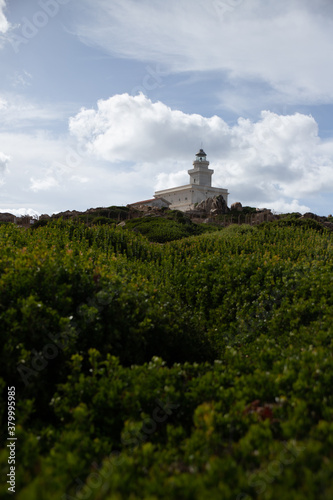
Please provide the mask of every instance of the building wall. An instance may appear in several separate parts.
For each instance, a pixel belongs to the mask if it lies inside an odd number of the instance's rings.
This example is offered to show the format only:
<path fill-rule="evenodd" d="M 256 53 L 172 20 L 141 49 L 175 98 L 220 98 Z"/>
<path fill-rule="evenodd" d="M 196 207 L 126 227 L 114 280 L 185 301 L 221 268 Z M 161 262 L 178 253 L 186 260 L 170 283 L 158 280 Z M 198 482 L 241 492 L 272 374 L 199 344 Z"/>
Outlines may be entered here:
<path fill-rule="evenodd" d="M 148 203 L 147 205 L 150 206 L 160 208 L 166 207 L 170 206 L 166 203 L 166 201 L 160 198 L 156 198 L 155 200 Z"/>
<path fill-rule="evenodd" d="M 213 197 L 221 194 L 228 204 L 228 192 L 226 189 L 204 186 L 190 185 L 156 192 L 154 196 L 157 198 L 162 197 L 171 203 L 169 208 L 184 211 L 189 210 L 194 208 L 195 204 L 200 202 L 210 197 Z"/>
<path fill-rule="evenodd" d="M 228 202 L 228 193 L 227 189 L 210 187 L 200 186 L 195 186 L 195 188 L 193 191 L 192 202 L 193 204 L 198 203 L 208 198 L 214 197 L 215 196 L 222 195 L 226 202 L 227 204 Z"/>
<path fill-rule="evenodd" d="M 182 188 L 178 188 L 160 191 L 155 193 L 155 198 L 162 197 L 166 200 L 172 204 L 168 208 L 174 209 L 178 209 L 184 211 L 188 210 L 192 203 L 192 195 L 190 187 L 185 186 Z"/>
<path fill-rule="evenodd" d="M 194 168 L 188 171 L 190 178 L 190 184 L 195 184 L 201 186 L 207 186 L 211 187 L 212 177 L 214 170 L 208 168 L 209 162 L 202 162 L 195 161 L 193 164 Z"/>
<path fill-rule="evenodd" d="M 202 149 L 200 149 L 199 153 L 195 154 L 197 159 L 193 162 L 193 169 L 187 170 L 190 177 L 190 184 L 160 191 L 155 192 L 154 197 L 157 198 L 163 198 L 172 204 L 168 208 L 184 211 L 195 208 L 195 204 L 199 203 L 207 199 L 215 196 L 222 195 L 226 203 L 228 203 L 228 193 L 227 189 L 219 188 L 215 188 L 211 186 L 211 180 L 214 170 L 208 168 L 209 163 L 206 159 L 206 155 Z"/>

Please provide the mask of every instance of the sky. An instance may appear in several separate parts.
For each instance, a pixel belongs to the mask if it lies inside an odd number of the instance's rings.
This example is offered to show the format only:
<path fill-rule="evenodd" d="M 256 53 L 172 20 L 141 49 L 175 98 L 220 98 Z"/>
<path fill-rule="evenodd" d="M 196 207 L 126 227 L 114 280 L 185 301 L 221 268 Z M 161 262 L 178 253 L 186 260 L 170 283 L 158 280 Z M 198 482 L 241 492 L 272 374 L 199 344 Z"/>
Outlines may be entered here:
<path fill-rule="evenodd" d="M 215 187 L 227 188 L 230 193 L 228 203 L 240 202 L 245 206 L 269 208 L 278 213 L 311 212 L 326 216 L 333 212 L 333 0 L 86 0 L 0 0 L 0 212 L 37 215 L 131 203 L 151 198 L 156 190 L 187 184 L 195 153 L 203 146 L 214 173 L 212 182 Z"/>

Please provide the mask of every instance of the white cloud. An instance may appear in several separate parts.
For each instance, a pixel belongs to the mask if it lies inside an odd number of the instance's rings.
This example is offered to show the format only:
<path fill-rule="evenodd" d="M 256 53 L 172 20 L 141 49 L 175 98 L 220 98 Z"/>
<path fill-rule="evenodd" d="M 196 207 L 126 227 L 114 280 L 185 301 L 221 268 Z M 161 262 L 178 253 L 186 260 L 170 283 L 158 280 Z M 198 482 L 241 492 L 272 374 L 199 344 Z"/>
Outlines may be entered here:
<path fill-rule="evenodd" d="M 18 72 L 20 71 L 15 72 L 15 73 L 12 78 L 12 83 L 13 87 L 18 88 L 23 88 L 31 86 L 32 80 L 33 78 L 31 74 L 25 70 Z"/>
<path fill-rule="evenodd" d="M 0 144 L 6 145 L 5 153 L 0 153 L 0 171 L 6 172 L 6 183 L 2 191 L 2 205 L 13 208 L 6 210 L 12 212 L 22 206 L 29 207 L 39 213 L 50 213 L 68 209 L 84 210 L 96 206 L 122 205 L 151 197 L 155 190 L 189 183 L 187 171 L 191 166 L 194 155 L 202 142 L 214 170 L 213 185 L 228 188 L 230 193 L 229 204 L 239 200 L 245 205 L 271 208 L 277 211 L 316 211 L 312 207 L 317 200 L 333 193 L 333 141 L 319 139 L 317 122 L 310 116 L 299 113 L 286 117 L 265 110 L 257 121 L 241 118 L 235 126 L 228 126 L 220 116 L 206 117 L 196 114 L 188 114 L 172 109 L 161 102 L 153 102 L 143 95 L 133 97 L 123 93 L 98 102 L 96 109 L 82 109 L 68 121 L 71 135 L 58 136 L 44 131 L 0 131 Z M 1 100 L 0 108 L 13 107 L 11 103 Z"/>
<path fill-rule="evenodd" d="M 35 192 L 37 192 L 41 190 L 48 190 L 55 187 L 58 187 L 59 185 L 58 181 L 53 177 L 49 175 L 39 179 L 30 178 L 30 189 Z"/>
<path fill-rule="evenodd" d="M 86 18 L 82 20 L 75 29 L 79 37 L 85 43 L 99 47 L 116 56 L 164 64 L 173 72 L 194 71 L 199 72 L 222 71 L 236 87 L 246 81 L 262 82 L 269 86 L 272 96 L 288 103 L 327 102 L 333 100 L 333 89 L 331 83 L 333 76 L 333 8 L 330 0 L 319 0 L 314 4 L 309 0 L 242 0 L 234 2 L 215 0 L 169 0 L 143 1 L 129 0 L 97 0 L 93 6 L 87 1 Z M 222 91 L 222 100 L 226 102 Z"/>
<path fill-rule="evenodd" d="M 55 105 L 41 102 L 28 100 L 22 95 L 17 93 L 8 92 L 0 95 L 0 130 L 7 131 L 11 129 L 16 131 L 28 128 L 45 128 L 51 125 L 55 122 L 66 118 L 73 109 L 73 105 L 69 103 L 68 105 L 59 104 Z M 24 72 L 15 76 L 15 78 L 28 78 L 26 83 L 28 86 L 28 79 L 32 76 Z M 23 79 L 21 83 L 23 86 Z"/>
<path fill-rule="evenodd" d="M 289 202 L 283 199 L 278 199 L 273 203 L 266 203 L 265 206 L 260 207 L 258 208 L 263 208 L 272 209 L 274 212 L 279 213 L 291 213 L 296 212 L 305 213 L 310 211 L 309 205 L 305 205 L 301 203 L 297 200 L 292 200 Z"/>
<path fill-rule="evenodd" d="M 6 1 L 4 0 L 0 0 L 0 33 L 4 34 L 9 30 L 10 26 L 10 25 L 7 19 L 4 10 L 5 12 L 6 6 Z"/>
<path fill-rule="evenodd" d="M 228 127 L 226 123 L 215 115 L 209 119 L 197 114 L 189 115 L 177 110 L 173 110 L 161 102 L 152 102 L 142 94 L 134 97 L 127 94 L 113 96 L 107 100 L 100 100 L 97 104 L 97 110 L 91 109 L 83 109 L 75 116 L 70 119 L 69 127 L 72 135 L 85 144 L 89 150 L 104 159 L 114 162 L 128 161 L 135 162 L 156 162 L 166 158 L 170 158 L 184 160 L 188 159 L 188 152 L 193 150 L 200 142 L 198 137 L 207 137 L 207 144 L 217 140 L 229 139 L 227 133 Z"/>
<path fill-rule="evenodd" d="M 8 164 L 11 158 L 0 151 L 0 185 L 4 184 L 4 176 L 8 169 Z"/>
<path fill-rule="evenodd" d="M 188 174 L 186 169 L 175 172 L 169 173 L 162 172 L 157 175 L 157 180 L 155 186 L 156 191 L 165 189 L 171 187 L 184 185 L 188 184 Z"/>
<path fill-rule="evenodd" d="M 69 209 L 84 210 L 88 208 L 100 206 L 121 205 L 136 201 L 138 193 L 144 193 L 146 198 L 150 196 L 149 187 L 146 181 L 144 164 L 138 171 L 127 172 L 123 167 L 120 172 L 115 165 L 94 159 L 67 136 L 55 136 L 49 133 L 39 131 L 18 133 L 12 132 L 5 133 L 0 131 L 0 144 L 6 144 L 6 152 L 11 158 L 10 167 L 5 178 L 6 182 L 1 191 L 2 206 L 7 207 L 5 211 L 16 214 L 15 210 L 21 207 L 29 207 L 40 214 L 45 213 L 50 214 Z"/>
<path fill-rule="evenodd" d="M 31 208 L 21 208 L 17 209 L 9 208 L 0 208 L 0 213 L 10 213 L 16 216 L 17 217 L 26 216 L 24 215 L 29 215 L 35 218 L 38 218 L 41 214 L 33 209 Z"/>
<path fill-rule="evenodd" d="M 189 115 L 170 108 L 161 102 L 154 103 L 143 95 L 133 97 L 124 93 L 98 102 L 97 109 L 83 109 L 70 120 L 70 131 L 78 140 L 83 142 L 96 157 L 109 162 L 110 171 L 127 170 L 127 183 L 131 178 L 131 171 L 140 170 L 143 161 L 146 166 L 146 182 L 152 188 L 161 189 L 189 182 L 186 171 L 191 166 L 192 156 L 203 138 L 205 148 L 215 170 L 214 185 L 228 188 L 231 194 L 230 199 L 254 206 L 264 205 L 279 211 L 288 208 L 304 212 L 308 210 L 316 195 L 333 192 L 333 141 L 323 142 L 318 135 L 318 126 L 313 117 L 297 113 L 290 116 L 283 116 L 267 111 L 262 112 L 260 120 L 256 122 L 241 118 L 234 127 L 230 127 L 218 116 L 208 118 L 198 115 Z"/>
<path fill-rule="evenodd" d="M 0 173 L 2 173 L 6 170 L 9 160 L 10 162 L 10 157 L 1 152 L 0 153 Z"/>

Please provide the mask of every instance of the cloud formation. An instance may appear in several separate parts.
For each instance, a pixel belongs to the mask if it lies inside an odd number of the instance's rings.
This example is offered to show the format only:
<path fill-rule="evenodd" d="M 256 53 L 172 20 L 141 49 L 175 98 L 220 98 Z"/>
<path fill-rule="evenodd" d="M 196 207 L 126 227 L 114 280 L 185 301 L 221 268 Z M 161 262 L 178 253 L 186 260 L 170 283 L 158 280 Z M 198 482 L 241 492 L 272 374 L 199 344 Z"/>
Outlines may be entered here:
<path fill-rule="evenodd" d="M 9 30 L 10 26 L 5 14 L 6 2 L 5 0 L 0 0 L 0 34 L 4 34 Z"/>
<path fill-rule="evenodd" d="M 226 132 L 228 128 L 227 124 L 216 116 L 205 118 L 198 114 L 189 115 L 178 110 L 173 110 L 161 102 L 154 103 L 142 94 L 135 96 L 120 94 L 105 100 L 98 100 L 97 109 L 83 109 L 75 116 L 70 119 L 69 128 L 73 136 L 85 143 L 89 151 L 108 161 L 117 162 L 125 161 L 134 162 L 156 162 L 169 158 L 184 160 L 188 158 L 188 153 L 198 146 L 198 137 L 206 137 L 209 143 L 224 136 L 228 139 Z"/>
<path fill-rule="evenodd" d="M 0 171 L 4 171 L 4 170 L 7 166 L 8 163 L 10 159 L 11 158 L 1 152 L 0 153 Z"/>
<path fill-rule="evenodd" d="M 264 110 L 257 122 L 241 118 L 235 126 L 230 127 L 218 115 L 208 118 L 195 114 L 190 115 L 170 108 L 161 102 L 153 102 L 142 94 L 134 97 L 124 94 L 97 102 L 97 109 L 83 109 L 70 120 L 70 132 L 77 140 L 85 144 L 90 154 L 109 163 L 109 168 L 127 168 L 129 183 L 131 178 L 131 170 L 140 169 L 144 163 L 148 174 L 146 183 L 157 190 L 188 182 L 187 169 L 191 167 L 192 156 L 202 141 L 215 172 L 214 185 L 229 188 L 232 200 L 255 206 L 264 205 L 279 211 L 286 211 L 286 207 L 303 212 L 309 210 L 309 203 L 301 202 L 323 193 L 333 193 L 333 141 L 321 141 L 318 135 L 318 126 L 313 117 L 297 113 L 290 116 L 283 116 Z"/>
<path fill-rule="evenodd" d="M 260 82 L 268 86 L 268 96 L 290 104 L 329 102 L 333 97 L 333 89 L 331 83 L 333 76 L 333 42 L 332 38 L 333 16 L 333 7 L 330 0 L 318 0 L 315 4 L 309 0 L 244 0 L 229 1 L 211 0 L 169 0 L 143 1 L 129 0 L 97 0 L 92 8 L 90 2 L 86 0 L 88 17 L 77 24 L 76 31 L 80 39 L 87 44 L 99 47 L 116 56 L 143 61 L 152 61 L 163 64 L 175 73 L 187 71 L 198 72 L 219 71 L 235 86 L 242 86 L 243 82 Z M 227 102 L 222 91 L 222 101 Z"/>
<path fill-rule="evenodd" d="M 34 218 L 39 219 L 37 218 L 41 215 L 40 214 L 34 210 L 30 208 L 23 208 L 15 209 L 6 207 L 4 208 L 0 208 L 0 213 L 10 213 L 18 217 L 29 215 Z"/>
<path fill-rule="evenodd" d="M 8 164 L 11 158 L 0 151 L 0 185 L 4 183 L 4 174 L 6 173 Z"/>
<path fill-rule="evenodd" d="M 42 129 L 50 128 L 54 123 L 68 116 L 68 113 L 72 111 L 73 107 L 71 103 L 67 105 L 62 103 L 55 105 L 48 103 L 39 102 L 37 98 L 34 100 L 28 99 L 21 94 L 12 92 L 0 94 L 0 131 L 7 131 L 12 130 L 17 131 L 29 128 Z M 16 73 L 15 78 L 21 78 Z"/>
<path fill-rule="evenodd" d="M 143 95 L 133 96 L 122 94 L 97 102 L 96 108 L 83 108 L 69 120 L 69 135 L 58 136 L 49 132 L 24 130 L 0 131 L 0 143 L 6 145 L 6 153 L 0 153 L 0 172 L 6 172 L 6 189 L 3 193 L 3 207 L 29 206 L 39 213 L 49 213 L 69 209 L 83 210 L 96 206 L 122 205 L 151 197 L 156 190 L 189 183 L 187 171 L 191 167 L 194 155 L 202 143 L 214 170 L 213 185 L 229 189 L 229 204 L 239 200 L 245 205 L 271 208 L 279 212 L 299 211 L 304 213 L 323 196 L 333 194 L 333 140 L 321 140 L 318 134 L 318 125 L 313 117 L 299 113 L 284 116 L 265 110 L 257 121 L 241 118 L 231 127 L 219 116 L 205 117 L 198 114 L 188 114 L 171 108 L 159 101 L 155 102 Z M 3 99 L 2 107 L 8 109 L 12 105 Z M 6 168 L 10 159 L 10 169 Z"/>

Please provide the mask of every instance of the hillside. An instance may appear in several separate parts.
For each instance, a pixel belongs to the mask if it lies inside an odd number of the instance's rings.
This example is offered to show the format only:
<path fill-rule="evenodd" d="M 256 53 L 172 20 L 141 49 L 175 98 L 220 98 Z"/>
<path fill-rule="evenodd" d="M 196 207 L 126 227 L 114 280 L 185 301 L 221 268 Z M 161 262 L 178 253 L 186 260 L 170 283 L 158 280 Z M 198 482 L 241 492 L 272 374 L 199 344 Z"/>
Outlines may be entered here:
<path fill-rule="evenodd" d="M 112 227 L 119 226 L 144 235 L 152 242 L 163 243 L 194 235 L 220 230 L 232 224 L 243 224 L 256 225 L 266 222 L 273 222 L 279 225 L 294 225 L 308 227 L 315 227 L 320 226 L 333 231 L 333 216 L 323 217 L 309 212 L 303 215 L 299 213 L 283 214 L 274 214 L 268 209 L 258 209 L 247 206 L 243 207 L 240 203 L 235 203 L 230 209 L 225 205 L 222 210 L 214 209 L 214 206 L 219 206 L 219 196 L 207 200 L 198 205 L 196 209 L 185 213 L 178 210 L 145 206 L 116 206 L 93 208 L 89 209 L 84 212 L 74 211 L 67 211 L 58 213 L 51 216 L 42 215 L 38 222 L 34 221 L 34 229 L 43 226 L 60 219 L 65 221 L 82 222 L 88 226 L 107 225 Z"/>
<path fill-rule="evenodd" d="M 16 499 L 23 500 L 88 498 L 97 500 L 210 499 L 311 500 L 333 498 L 332 425 L 333 408 L 332 385 L 333 250 L 332 233 L 319 221 L 296 214 L 258 225 L 239 225 L 197 224 L 177 212 L 125 218 L 125 228 L 112 223 L 54 220 L 27 230 L 8 224 L 0 226 L 0 256 L 1 384 L 2 392 L 0 469 L 8 470 L 7 425 L 7 387 L 15 386 L 16 408 Z M 0 497 L 7 493 L 6 479 L 0 486 Z M 169 243 L 157 240 L 169 230 Z"/>

